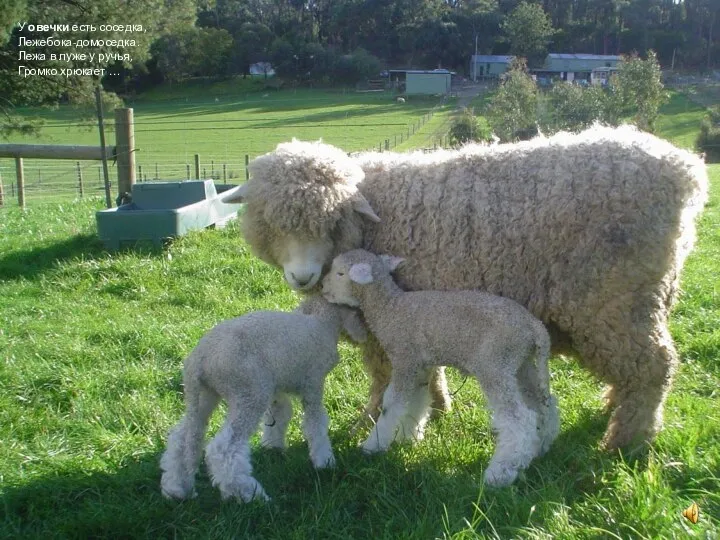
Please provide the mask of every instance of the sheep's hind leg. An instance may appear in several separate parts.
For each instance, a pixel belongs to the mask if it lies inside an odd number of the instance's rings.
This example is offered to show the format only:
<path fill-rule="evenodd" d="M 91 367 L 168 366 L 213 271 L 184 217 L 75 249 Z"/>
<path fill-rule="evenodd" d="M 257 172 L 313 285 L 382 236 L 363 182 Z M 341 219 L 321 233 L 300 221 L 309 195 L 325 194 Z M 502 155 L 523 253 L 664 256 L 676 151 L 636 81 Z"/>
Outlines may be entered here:
<path fill-rule="evenodd" d="M 497 440 L 495 452 L 485 472 L 484 479 L 487 484 L 497 487 L 509 485 L 515 480 L 520 470 L 525 469 L 535 457 L 540 454 L 542 443 L 539 431 L 539 414 L 524 403 L 520 386 L 516 377 L 508 374 L 500 380 L 492 374 L 480 373 L 478 379 L 486 395 L 492 414 L 493 427 L 497 432 Z M 492 365 L 512 365 L 511 361 L 500 358 Z"/>
<path fill-rule="evenodd" d="M 228 416 L 221 430 L 206 447 L 206 459 L 212 480 L 213 485 L 219 488 L 223 499 L 238 497 L 245 502 L 249 502 L 255 499 L 262 500 L 270 500 L 262 486 L 252 475 L 252 466 L 250 460 L 249 439 L 256 429 L 259 421 L 270 400 L 270 396 L 265 400 L 243 400 L 236 398 L 228 400 Z"/>
<path fill-rule="evenodd" d="M 308 443 L 310 458 L 315 468 L 322 468 L 333 467 L 336 463 L 328 433 L 329 423 L 329 418 L 326 410 L 322 402 L 323 396 L 323 387 L 321 384 L 319 387 L 308 392 L 304 395 L 302 401 L 304 410 L 304 414 L 302 426 L 303 431 Z"/>
<path fill-rule="evenodd" d="M 612 412 L 609 424 L 603 439 L 603 445 L 609 450 L 651 441 L 661 428 L 663 420 L 663 406 L 669 392 L 678 361 L 674 344 L 665 323 L 660 323 L 652 330 L 643 332 L 641 327 L 633 326 L 629 323 L 622 326 L 623 335 L 603 336 L 602 348 L 592 343 L 581 343 L 578 347 L 584 362 L 595 374 L 611 385 L 605 397 Z"/>
<path fill-rule="evenodd" d="M 274 398 L 273 402 L 263 416 L 263 428 L 261 442 L 263 446 L 280 449 L 286 448 L 286 434 L 289 423 L 292 417 L 292 403 L 290 398 L 287 394 L 281 393 L 277 393 Z"/>
<path fill-rule="evenodd" d="M 219 401 L 219 396 L 213 391 L 197 382 L 193 383 L 187 382 L 185 390 L 186 413 L 182 420 L 172 429 L 168 437 L 167 448 L 160 461 L 160 466 L 163 472 L 161 479 L 161 487 L 162 493 L 166 498 L 185 499 L 195 496 L 195 477 L 200 459 L 202 446 L 209 418 Z"/>

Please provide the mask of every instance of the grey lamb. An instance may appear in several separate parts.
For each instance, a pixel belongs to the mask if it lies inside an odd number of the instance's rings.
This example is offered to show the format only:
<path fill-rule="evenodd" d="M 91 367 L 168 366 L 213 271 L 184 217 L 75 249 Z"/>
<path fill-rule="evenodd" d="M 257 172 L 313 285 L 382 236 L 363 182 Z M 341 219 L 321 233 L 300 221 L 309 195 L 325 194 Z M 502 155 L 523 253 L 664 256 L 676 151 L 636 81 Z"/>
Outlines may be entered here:
<path fill-rule="evenodd" d="M 353 250 L 336 257 L 323 282 L 323 295 L 330 301 L 361 308 L 367 325 L 387 353 L 392 365 L 392 377 L 383 397 L 382 412 L 362 448 L 368 453 L 385 450 L 396 439 L 421 439 L 430 410 L 429 383 L 433 368 L 442 365 L 452 366 L 476 377 L 487 398 L 498 437 L 496 450 L 485 472 L 485 483 L 499 487 L 512 483 L 521 469 L 526 468 L 535 457 L 546 452 L 559 432 L 559 420 L 556 398 L 550 394 L 548 361 L 550 352 L 550 337 L 542 323 L 513 300 L 477 291 L 428 291 L 404 292 L 389 275 L 404 259 L 375 255 L 364 250 Z"/>
<path fill-rule="evenodd" d="M 160 461 L 162 472 L 161 485 L 163 496 L 182 499 L 195 496 L 194 483 L 209 418 L 222 397 L 228 404 L 228 413 L 223 427 L 206 447 L 206 460 L 213 485 L 219 488 L 223 499 L 235 496 L 245 501 L 269 499 L 262 486 L 252 475 L 249 441 L 264 413 L 262 445 L 284 449 L 286 431 L 292 415 L 292 405 L 288 394 L 300 395 L 304 410 L 303 431 L 308 443 L 311 462 L 316 468 L 331 467 L 335 461 L 328 434 L 328 416 L 322 401 L 325 377 L 338 362 L 337 343 L 343 329 L 355 340 L 364 341 L 366 333 L 358 314 L 350 308 L 331 304 L 320 296 L 308 297 L 293 313 L 264 311 L 255 312 L 220 323 L 204 335 L 185 361 L 183 376 L 186 413 L 169 434 L 167 448 Z"/>

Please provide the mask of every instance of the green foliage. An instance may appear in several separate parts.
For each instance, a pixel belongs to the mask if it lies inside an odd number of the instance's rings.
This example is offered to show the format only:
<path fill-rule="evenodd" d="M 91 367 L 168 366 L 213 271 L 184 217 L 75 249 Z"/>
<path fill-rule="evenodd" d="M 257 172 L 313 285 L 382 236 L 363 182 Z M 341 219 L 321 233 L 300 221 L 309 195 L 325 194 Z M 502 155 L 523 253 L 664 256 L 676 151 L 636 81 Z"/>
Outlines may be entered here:
<path fill-rule="evenodd" d="M 474 114 L 473 108 L 466 108 L 459 117 L 454 120 L 448 134 L 448 141 L 451 147 L 456 147 L 462 145 L 468 142 L 489 141 L 492 137 L 491 132 L 482 125 L 479 118 Z"/>
<path fill-rule="evenodd" d="M 158 68 L 165 80 L 172 82 L 178 82 L 191 77 L 218 75 L 222 74 L 226 71 L 233 42 L 229 33 L 225 29 L 205 28 L 196 28 L 192 27 L 183 31 L 164 36 L 157 40 L 154 44 L 152 50 Z"/>
<path fill-rule="evenodd" d="M 528 73 L 523 59 L 516 59 L 507 73 L 501 85 L 493 96 L 487 109 L 486 116 L 494 134 L 503 142 L 530 138 L 537 133 L 536 122 L 537 116 L 538 94 L 537 86 Z"/>
<path fill-rule="evenodd" d="M 700 126 L 700 131 L 697 141 L 697 149 L 705 153 L 705 158 L 708 163 L 716 163 L 720 162 L 720 106 L 716 106 L 709 110 L 707 114 L 703 119 Z"/>
<path fill-rule="evenodd" d="M 527 58 L 530 65 L 534 67 L 542 62 L 547 52 L 547 47 L 555 31 L 547 15 L 541 5 L 524 1 L 512 11 L 503 24 L 503 28 L 507 35 L 510 42 L 510 53 Z"/>
<path fill-rule="evenodd" d="M 598 85 L 594 86 L 583 86 L 560 81 L 556 81 L 549 92 L 542 96 L 542 106 L 539 121 L 541 132 L 548 134 L 563 130 L 572 131 L 580 131 L 597 121 L 610 125 L 617 125 L 619 121 L 619 114 L 615 90 L 610 87 L 604 88 Z"/>
<path fill-rule="evenodd" d="M 628 115 L 632 114 L 633 123 L 642 129 L 648 131 L 654 131 L 659 109 L 662 104 L 666 102 L 668 98 L 661 79 L 661 70 L 655 52 L 650 50 L 645 61 L 636 55 L 623 58 L 617 73 L 611 83 L 616 89 L 622 104 L 623 111 Z"/>

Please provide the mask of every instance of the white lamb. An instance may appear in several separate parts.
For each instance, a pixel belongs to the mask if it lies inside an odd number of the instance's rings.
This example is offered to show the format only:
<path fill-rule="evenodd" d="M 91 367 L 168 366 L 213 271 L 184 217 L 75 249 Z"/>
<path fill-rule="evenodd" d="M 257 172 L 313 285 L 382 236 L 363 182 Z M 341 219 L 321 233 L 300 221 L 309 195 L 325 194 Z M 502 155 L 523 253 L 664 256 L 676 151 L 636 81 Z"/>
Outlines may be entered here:
<path fill-rule="evenodd" d="M 262 486 L 252 475 L 249 441 L 264 414 L 262 445 L 284 449 L 286 431 L 293 412 L 289 394 L 301 396 L 304 412 L 302 430 L 308 442 L 310 458 L 316 468 L 332 467 L 335 461 L 328 434 L 328 416 L 322 401 L 325 377 L 338 362 L 337 343 L 343 328 L 355 341 L 364 341 L 366 333 L 357 312 L 347 307 L 330 304 L 319 295 L 307 299 L 292 313 L 263 311 L 251 313 L 220 323 L 204 335 L 185 361 L 183 377 L 186 414 L 170 432 L 167 448 L 161 459 L 163 496 L 181 499 L 195 496 L 194 483 L 209 418 L 221 398 L 227 401 L 228 413 L 223 427 L 206 447 L 206 460 L 213 485 L 220 489 L 223 499 L 235 496 L 246 502 L 256 499 L 270 500 Z"/>
<path fill-rule="evenodd" d="M 476 377 L 486 396 L 493 415 L 493 425 L 498 434 L 496 450 L 485 472 L 485 482 L 494 486 L 508 486 L 535 457 L 546 452 L 559 432 L 559 420 L 556 398 L 550 394 L 548 365 L 550 338 L 543 324 L 520 305 L 509 299 L 477 291 L 428 291 L 404 292 L 389 275 L 404 259 L 386 256 L 377 256 L 364 250 L 353 250 L 336 257 L 323 282 L 323 294 L 329 301 L 360 307 L 369 330 L 374 334 L 387 353 L 392 365 L 392 377 L 383 397 L 382 412 L 370 435 L 361 447 L 368 453 L 386 450 L 394 439 L 421 439 L 430 410 L 429 380 L 435 367 L 445 365 L 452 366 Z"/>

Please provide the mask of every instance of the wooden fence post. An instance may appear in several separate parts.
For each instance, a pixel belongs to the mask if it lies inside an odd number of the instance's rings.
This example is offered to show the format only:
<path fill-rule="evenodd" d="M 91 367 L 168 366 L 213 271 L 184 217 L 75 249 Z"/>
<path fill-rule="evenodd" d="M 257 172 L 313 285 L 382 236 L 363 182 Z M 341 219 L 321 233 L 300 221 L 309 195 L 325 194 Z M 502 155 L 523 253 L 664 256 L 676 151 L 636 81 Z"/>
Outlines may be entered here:
<path fill-rule="evenodd" d="M 186 164 L 186 179 L 189 180 L 190 180 L 190 165 L 188 164 Z"/>
<path fill-rule="evenodd" d="M 199 154 L 195 154 L 194 158 L 195 160 L 195 179 L 198 180 L 200 179 L 200 158 Z"/>
<path fill-rule="evenodd" d="M 227 178 L 226 173 L 226 164 L 223 164 L 223 182 L 224 184 L 228 183 L 226 182 Z"/>
<path fill-rule="evenodd" d="M 106 204 L 106 208 L 112 208 L 112 201 L 108 167 L 108 158 L 105 145 L 106 144 L 105 140 L 104 123 L 102 102 L 100 86 L 99 85 L 95 87 L 96 107 L 101 148 L 100 147 L 104 182 Z M 117 147 L 115 151 L 117 154 Z"/>
<path fill-rule="evenodd" d="M 247 153 L 245 156 L 245 173 L 246 181 L 250 180 L 249 179 L 249 172 L 248 168 L 249 164 L 249 156 Z"/>
<path fill-rule="evenodd" d="M 136 181 L 135 149 L 134 138 L 134 114 L 132 108 L 120 108 L 115 110 L 116 149 L 118 184 L 118 190 L 120 195 L 132 192 L 132 187 Z"/>
<path fill-rule="evenodd" d="M 16 172 L 18 195 L 18 202 L 21 209 L 25 208 L 24 178 L 23 158 L 21 157 L 15 157 L 16 167 Z"/>
<path fill-rule="evenodd" d="M 82 176 L 82 172 L 79 161 L 77 161 L 76 164 L 77 173 L 78 177 L 78 182 L 79 194 L 81 198 L 84 196 L 83 180 Z"/>

